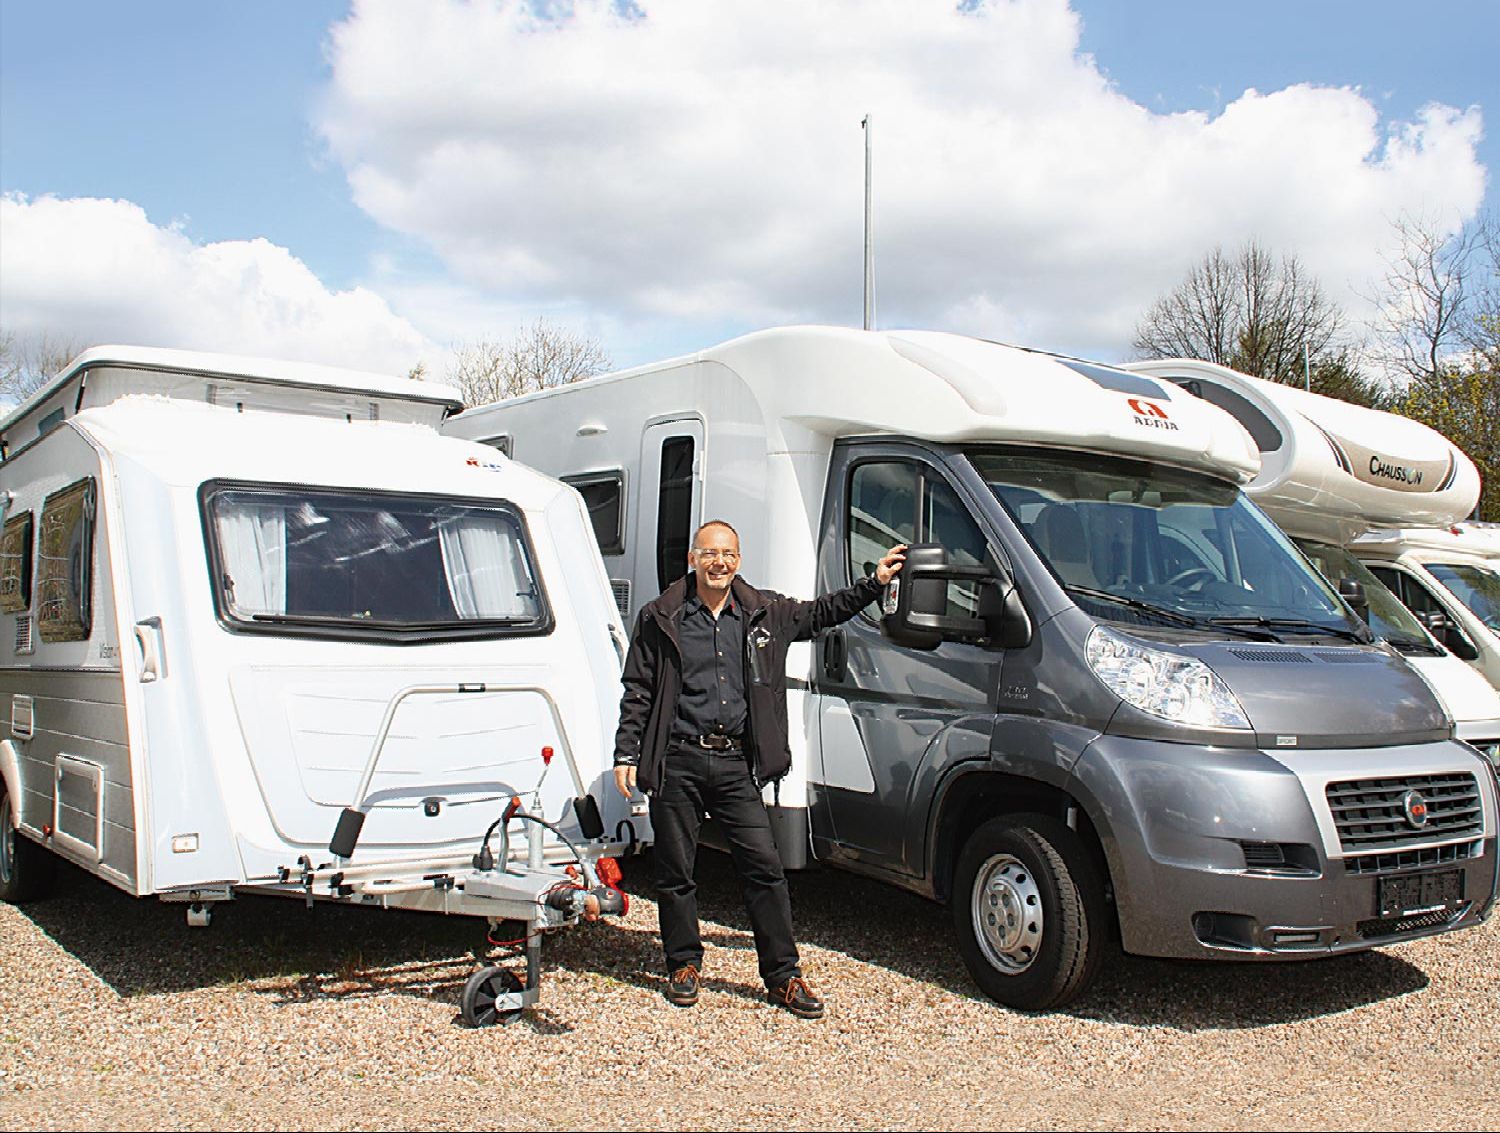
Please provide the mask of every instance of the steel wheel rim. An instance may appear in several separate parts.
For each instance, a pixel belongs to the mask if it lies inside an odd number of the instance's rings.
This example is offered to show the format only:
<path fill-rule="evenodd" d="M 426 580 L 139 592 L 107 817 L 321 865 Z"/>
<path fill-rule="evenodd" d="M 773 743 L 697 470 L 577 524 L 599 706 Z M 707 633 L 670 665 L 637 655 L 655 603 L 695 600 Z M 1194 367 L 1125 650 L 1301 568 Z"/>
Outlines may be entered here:
<path fill-rule="evenodd" d="M 1010 854 L 998 854 L 987 859 L 976 874 L 971 896 L 971 915 L 977 941 L 988 962 L 995 968 L 1007 974 L 1018 974 L 1030 967 L 1038 955 L 1044 933 L 1044 917 L 1041 891 L 1031 869 Z"/>

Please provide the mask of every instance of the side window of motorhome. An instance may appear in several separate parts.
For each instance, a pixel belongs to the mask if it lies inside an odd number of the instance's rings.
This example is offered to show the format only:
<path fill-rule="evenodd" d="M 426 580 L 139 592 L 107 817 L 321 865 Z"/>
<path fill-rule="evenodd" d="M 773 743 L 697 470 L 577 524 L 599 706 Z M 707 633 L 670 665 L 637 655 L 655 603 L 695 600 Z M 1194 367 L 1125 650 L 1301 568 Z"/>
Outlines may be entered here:
<path fill-rule="evenodd" d="M 850 482 L 850 508 L 847 525 L 849 574 L 852 579 L 867 576 L 890 547 L 899 543 L 930 542 L 943 545 L 954 565 L 981 565 L 986 557 L 985 537 L 957 494 L 935 470 L 924 470 L 910 460 L 869 461 L 855 466 Z M 948 587 L 948 613 L 973 615 L 978 605 L 978 584 L 954 582 Z"/>
<path fill-rule="evenodd" d="M 233 626 L 275 632 L 278 627 L 319 628 L 376 636 L 392 630 L 491 627 L 497 632 L 537 632 L 544 628 L 548 615 L 521 517 L 503 502 L 284 486 L 207 484 L 202 495 L 219 615 Z"/>
<path fill-rule="evenodd" d="M 619 471 L 562 477 L 563 481 L 576 488 L 583 497 L 600 551 L 603 555 L 616 555 L 625 551 L 624 526 L 624 473 Z"/>
<path fill-rule="evenodd" d="M 657 520 L 657 570 L 659 586 L 662 590 L 688 572 L 687 556 L 691 537 L 692 478 L 694 455 L 694 439 L 689 436 L 670 437 L 662 443 Z"/>
<path fill-rule="evenodd" d="M 37 555 L 38 593 L 37 623 L 44 642 L 86 641 L 91 633 L 95 489 L 94 479 L 88 477 L 46 497 L 41 516 Z"/>
<path fill-rule="evenodd" d="M 512 456 L 513 441 L 510 434 L 502 434 L 494 437 L 483 439 L 479 442 L 489 447 L 495 448 L 508 458 Z"/>
<path fill-rule="evenodd" d="M 1500 575 L 1473 565 L 1428 563 L 1428 570 L 1461 601 L 1489 628 L 1500 630 Z"/>
<path fill-rule="evenodd" d="M 30 511 L 6 521 L 0 543 L 0 610 L 9 613 L 20 613 L 29 609 L 31 597 L 32 557 L 34 518 Z"/>

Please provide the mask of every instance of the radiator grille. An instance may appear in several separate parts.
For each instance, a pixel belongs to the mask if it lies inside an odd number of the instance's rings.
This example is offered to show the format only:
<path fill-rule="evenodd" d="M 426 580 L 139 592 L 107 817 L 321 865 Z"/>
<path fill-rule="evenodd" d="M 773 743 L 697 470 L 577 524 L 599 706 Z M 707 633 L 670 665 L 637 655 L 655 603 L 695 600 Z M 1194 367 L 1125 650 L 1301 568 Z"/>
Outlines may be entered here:
<path fill-rule="evenodd" d="M 1355 874 L 1377 874 L 1457 863 L 1478 856 L 1482 844 L 1476 840 L 1412 850 L 1366 854 L 1344 859 L 1345 872 Z"/>
<path fill-rule="evenodd" d="M 1452 842 L 1478 837 L 1484 831 L 1480 799 L 1476 778 L 1468 772 L 1383 778 L 1356 779 L 1329 783 L 1325 793 L 1344 853 L 1358 854 L 1389 853 L 1434 843 Z M 1407 818 L 1406 801 L 1410 792 L 1416 792 L 1427 807 L 1426 823 L 1415 827 Z"/>
<path fill-rule="evenodd" d="M 1450 922 L 1455 916 L 1449 912 L 1440 910 L 1406 917 L 1377 918 L 1359 922 L 1355 929 L 1361 938 L 1367 940 L 1389 937 L 1418 930 L 1439 927 Z"/>

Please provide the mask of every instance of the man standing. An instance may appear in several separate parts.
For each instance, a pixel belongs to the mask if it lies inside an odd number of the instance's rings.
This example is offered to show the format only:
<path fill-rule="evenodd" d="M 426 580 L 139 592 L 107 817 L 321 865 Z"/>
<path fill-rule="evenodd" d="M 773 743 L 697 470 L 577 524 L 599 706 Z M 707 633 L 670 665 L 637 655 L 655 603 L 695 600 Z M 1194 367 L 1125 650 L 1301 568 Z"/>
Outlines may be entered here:
<path fill-rule="evenodd" d="M 696 1004 L 703 956 L 693 875 L 701 823 L 705 812 L 718 823 L 726 836 L 752 925 L 762 978 L 770 1001 L 805 1019 L 822 1017 L 823 1004 L 803 978 L 793 934 L 788 889 L 761 794 L 762 786 L 783 776 L 791 766 L 784 673 L 788 645 L 848 620 L 870 603 L 901 568 L 905 546 L 893 547 L 868 577 L 847 588 L 806 602 L 754 588 L 737 576 L 740 554 L 738 535 L 727 522 L 705 522 L 694 535 L 689 556 L 690 572 L 640 611 L 623 674 L 624 689 L 614 757 L 616 786 L 627 799 L 637 786 L 648 795 L 654 836 L 660 927 L 668 974 L 666 998 L 678 1007 Z"/>

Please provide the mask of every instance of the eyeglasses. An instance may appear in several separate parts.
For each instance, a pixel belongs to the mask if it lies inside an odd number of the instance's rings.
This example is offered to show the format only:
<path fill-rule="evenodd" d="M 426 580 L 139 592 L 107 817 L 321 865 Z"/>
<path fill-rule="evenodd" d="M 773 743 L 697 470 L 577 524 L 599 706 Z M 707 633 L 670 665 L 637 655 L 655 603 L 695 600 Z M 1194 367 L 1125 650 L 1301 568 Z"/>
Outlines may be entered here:
<path fill-rule="evenodd" d="M 725 551 L 717 549 L 711 549 L 693 548 L 693 553 L 702 561 L 711 563 L 721 561 L 728 564 L 737 563 L 740 559 L 740 553 L 735 551 Z"/>

